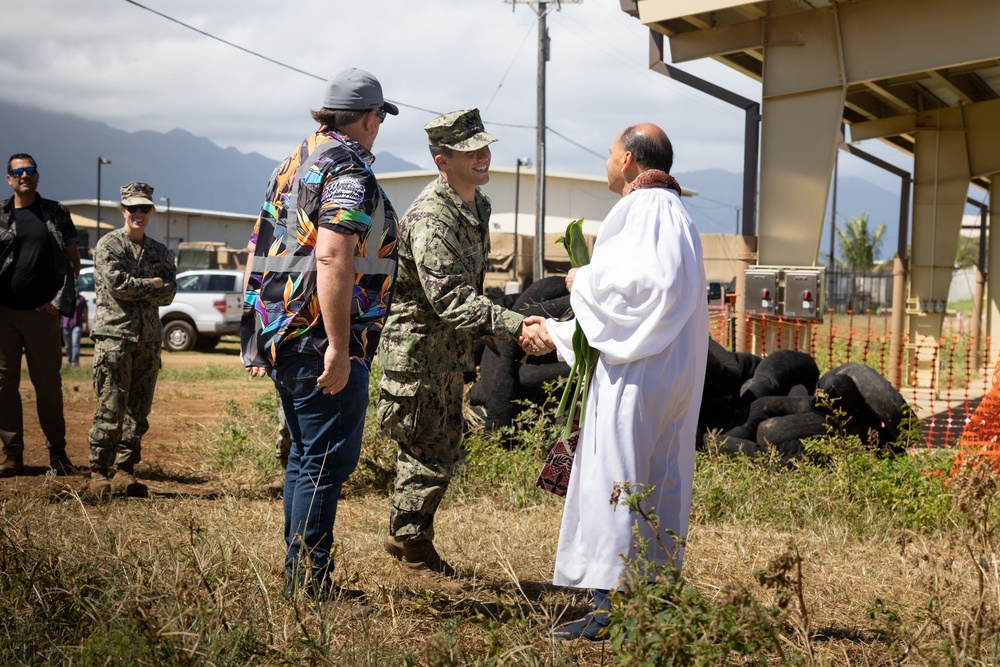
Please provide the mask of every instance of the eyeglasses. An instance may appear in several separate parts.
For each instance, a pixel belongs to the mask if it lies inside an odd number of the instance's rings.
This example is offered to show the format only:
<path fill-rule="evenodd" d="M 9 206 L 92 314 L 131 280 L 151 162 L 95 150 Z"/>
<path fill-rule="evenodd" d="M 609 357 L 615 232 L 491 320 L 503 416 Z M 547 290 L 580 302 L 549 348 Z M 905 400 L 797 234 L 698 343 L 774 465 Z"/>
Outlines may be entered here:
<path fill-rule="evenodd" d="M 380 124 L 385 120 L 387 113 L 384 109 L 376 109 L 375 113 L 379 120 Z"/>
<path fill-rule="evenodd" d="M 143 205 L 128 205 L 124 207 L 129 213 L 136 213 L 138 210 L 145 214 L 150 212 L 154 207 L 151 205 L 141 204 Z"/>
<path fill-rule="evenodd" d="M 37 167 L 24 167 L 22 168 L 17 168 L 9 170 L 9 175 L 16 177 L 20 177 L 23 175 L 34 176 L 38 174 L 38 170 Z"/>

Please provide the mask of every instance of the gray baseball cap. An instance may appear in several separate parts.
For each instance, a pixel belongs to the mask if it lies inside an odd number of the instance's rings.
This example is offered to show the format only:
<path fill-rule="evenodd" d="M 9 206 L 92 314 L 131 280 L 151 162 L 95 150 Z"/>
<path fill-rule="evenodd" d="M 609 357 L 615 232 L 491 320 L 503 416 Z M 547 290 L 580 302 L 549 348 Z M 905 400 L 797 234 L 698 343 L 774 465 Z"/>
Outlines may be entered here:
<path fill-rule="evenodd" d="M 391 115 L 398 115 L 398 106 L 384 100 L 381 86 L 378 80 L 369 72 L 355 68 L 351 68 L 341 72 L 328 81 L 323 102 L 323 108 L 337 110 L 371 110 L 380 109 Z"/>

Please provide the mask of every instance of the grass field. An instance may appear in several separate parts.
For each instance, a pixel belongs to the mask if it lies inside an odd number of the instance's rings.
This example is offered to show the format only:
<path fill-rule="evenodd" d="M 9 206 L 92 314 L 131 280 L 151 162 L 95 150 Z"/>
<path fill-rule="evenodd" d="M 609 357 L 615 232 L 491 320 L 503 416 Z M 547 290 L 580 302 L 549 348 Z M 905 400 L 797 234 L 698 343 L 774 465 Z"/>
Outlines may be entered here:
<path fill-rule="evenodd" d="M 152 498 L 95 504 L 79 493 L 52 484 L 46 493 L 11 495 L 0 500 L 0 664 L 7 665 L 554 665 L 993 665 L 1000 659 L 1000 590 L 995 473 L 981 465 L 949 477 L 953 458 L 947 451 L 884 459 L 855 441 L 835 435 L 815 441 L 798 466 L 700 453 L 683 578 L 641 588 L 617 608 L 611 645 L 554 645 L 540 632 L 586 610 L 587 594 L 550 586 L 562 501 L 532 486 L 552 431 L 548 414 L 529 411 L 512 434 L 521 446 L 506 450 L 499 440 L 470 435 L 464 464 L 438 516 L 437 545 L 459 571 L 463 591 L 444 590 L 408 574 L 380 550 L 386 530 L 394 451 L 368 424 L 361 464 L 345 491 L 337 520 L 338 582 L 366 591 L 370 614 L 349 616 L 339 604 L 282 599 L 282 505 L 272 492 L 279 470 L 273 456 L 275 404 L 269 391 L 249 403 L 230 402 L 222 415 L 189 433 L 177 426 L 177 455 L 186 458 L 194 476 L 211 481 L 211 494 L 154 494 Z M 227 371 L 173 369 L 161 383 L 166 410 L 184 391 L 226 393 L 236 378 Z"/>

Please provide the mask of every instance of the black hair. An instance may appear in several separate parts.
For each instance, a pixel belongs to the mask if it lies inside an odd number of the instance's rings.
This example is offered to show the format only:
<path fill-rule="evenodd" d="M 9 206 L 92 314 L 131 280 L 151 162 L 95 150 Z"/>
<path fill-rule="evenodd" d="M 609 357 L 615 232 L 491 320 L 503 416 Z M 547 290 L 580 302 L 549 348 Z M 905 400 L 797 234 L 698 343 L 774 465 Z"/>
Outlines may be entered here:
<path fill-rule="evenodd" d="M 672 145 L 665 133 L 652 136 L 640 130 L 640 126 L 636 125 L 625 129 L 621 136 L 621 145 L 624 150 L 631 153 L 637 164 L 647 170 L 652 169 L 658 169 L 669 174 L 672 167 L 673 157 Z"/>
<path fill-rule="evenodd" d="M 26 153 L 17 153 L 12 155 L 9 159 L 7 163 L 7 168 L 6 170 L 8 174 L 11 169 L 12 162 L 16 160 L 27 160 L 31 161 L 32 165 L 37 168 L 37 163 L 34 158 L 30 155 Z"/>

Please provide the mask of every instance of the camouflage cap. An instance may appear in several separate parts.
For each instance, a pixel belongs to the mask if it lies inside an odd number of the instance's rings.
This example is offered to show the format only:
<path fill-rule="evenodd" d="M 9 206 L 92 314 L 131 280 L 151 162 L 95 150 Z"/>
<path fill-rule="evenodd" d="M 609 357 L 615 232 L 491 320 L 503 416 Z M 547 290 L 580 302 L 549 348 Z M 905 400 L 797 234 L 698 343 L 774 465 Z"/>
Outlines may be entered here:
<path fill-rule="evenodd" d="M 132 182 L 120 188 L 121 203 L 126 206 L 143 204 L 154 205 L 152 198 L 153 192 L 153 187 L 145 183 L 139 182 Z"/>
<path fill-rule="evenodd" d="M 433 147 L 443 147 L 462 152 L 467 152 L 477 150 L 497 141 L 497 138 L 485 132 L 483 123 L 478 109 L 456 111 L 438 116 L 423 127 L 428 135 L 429 145 Z"/>

